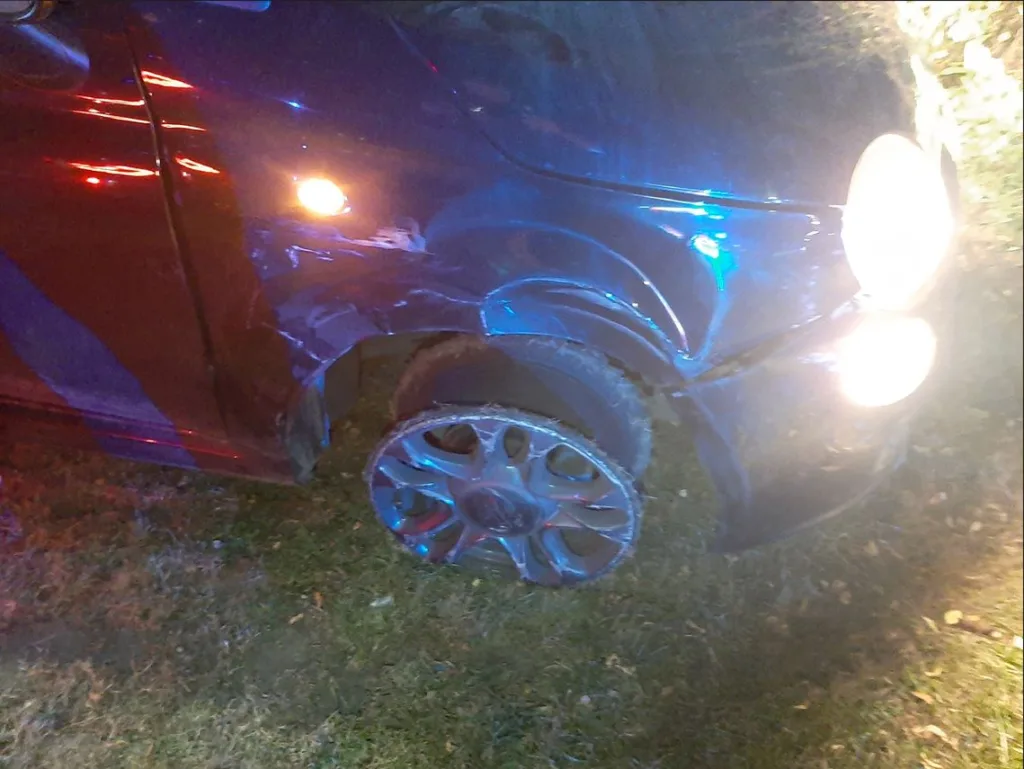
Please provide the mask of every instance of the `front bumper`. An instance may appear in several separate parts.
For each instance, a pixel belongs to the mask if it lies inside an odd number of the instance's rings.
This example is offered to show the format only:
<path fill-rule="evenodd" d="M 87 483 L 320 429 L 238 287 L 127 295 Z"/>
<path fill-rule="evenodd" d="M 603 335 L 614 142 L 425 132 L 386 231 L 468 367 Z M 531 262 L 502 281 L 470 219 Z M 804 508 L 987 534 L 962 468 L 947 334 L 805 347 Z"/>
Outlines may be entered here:
<path fill-rule="evenodd" d="M 948 276 L 917 306 L 901 315 L 927 321 L 937 338 L 938 348 L 928 377 L 911 395 L 885 407 L 859 407 L 848 399 L 836 353 L 842 341 L 861 324 L 874 318 L 874 311 L 852 304 L 829 318 L 818 321 L 757 359 L 724 375 L 695 382 L 677 400 L 696 429 L 696 442 L 701 461 L 713 480 L 722 507 L 715 550 L 736 551 L 774 540 L 806 525 L 838 513 L 861 500 L 903 462 L 912 417 L 929 394 L 947 356 L 943 343 L 951 321 Z"/>

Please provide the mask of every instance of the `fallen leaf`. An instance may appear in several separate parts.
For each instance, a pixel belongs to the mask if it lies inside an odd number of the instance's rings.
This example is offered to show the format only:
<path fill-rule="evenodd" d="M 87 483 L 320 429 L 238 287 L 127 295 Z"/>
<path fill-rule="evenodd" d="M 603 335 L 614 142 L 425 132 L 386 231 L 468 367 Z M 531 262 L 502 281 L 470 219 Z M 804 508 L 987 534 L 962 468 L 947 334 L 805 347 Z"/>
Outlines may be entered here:
<path fill-rule="evenodd" d="M 313 595 L 315 607 L 319 610 L 322 609 L 323 603 L 323 597 L 321 593 L 317 591 L 314 591 Z"/>
<path fill-rule="evenodd" d="M 803 711 L 809 709 L 809 702 L 805 702 L 794 706 L 793 709 Z"/>
<path fill-rule="evenodd" d="M 957 627 L 965 631 L 979 635 L 998 639 L 1002 635 L 1000 631 L 993 627 L 976 615 L 963 616 L 957 624 Z"/>
<path fill-rule="evenodd" d="M 945 742 L 950 741 L 944 730 L 937 726 L 929 723 L 929 725 L 915 729 L 915 735 L 922 737 L 936 737 Z"/>
<path fill-rule="evenodd" d="M 925 676 L 931 678 L 935 678 L 940 677 L 944 669 L 940 666 L 930 671 L 925 671 Z"/>
<path fill-rule="evenodd" d="M 879 549 L 875 541 L 871 540 L 864 546 L 864 551 L 868 556 L 873 557 L 877 557 L 879 554 Z"/>
<path fill-rule="evenodd" d="M 684 623 L 687 627 L 703 635 L 707 632 L 704 629 L 689 619 L 685 619 Z"/>
<path fill-rule="evenodd" d="M 981 531 L 983 527 L 982 522 L 978 521 L 974 521 L 969 528 L 969 533 L 976 533 Z"/>
<path fill-rule="evenodd" d="M 449 753 L 453 753 L 455 749 L 455 746 L 452 741 L 449 740 L 445 742 L 445 750 Z"/>
<path fill-rule="evenodd" d="M 922 618 L 930 630 L 934 632 L 938 632 L 938 628 L 936 623 L 930 618 L 926 616 L 922 616 Z"/>
<path fill-rule="evenodd" d="M 390 596 L 385 596 L 374 599 L 370 604 L 370 608 L 380 608 L 392 605 L 394 601 L 393 597 L 389 595 Z"/>
<path fill-rule="evenodd" d="M 289 619 L 288 624 L 293 625 L 304 618 L 304 613 L 299 613 Z"/>
<path fill-rule="evenodd" d="M 840 594 L 839 599 L 840 603 L 844 605 L 849 605 L 852 601 L 852 594 L 848 591 L 844 591 Z"/>
<path fill-rule="evenodd" d="M 943 618 L 946 625 L 954 626 L 960 623 L 963 618 L 963 612 L 956 610 L 949 610 L 944 613 Z"/>
<path fill-rule="evenodd" d="M 911 693 L 914 697 L 928 705 L 934 705 L 934 698 L 930 695 L 924 692 L 920 691 L 915 691 Z"/>
<path fill-rule="evenodd" d="M 1014 637 L 1012 643 L 1013 647 L 1019 650 L 1024 650 L 1024 638 L 1018 635 Z"/>

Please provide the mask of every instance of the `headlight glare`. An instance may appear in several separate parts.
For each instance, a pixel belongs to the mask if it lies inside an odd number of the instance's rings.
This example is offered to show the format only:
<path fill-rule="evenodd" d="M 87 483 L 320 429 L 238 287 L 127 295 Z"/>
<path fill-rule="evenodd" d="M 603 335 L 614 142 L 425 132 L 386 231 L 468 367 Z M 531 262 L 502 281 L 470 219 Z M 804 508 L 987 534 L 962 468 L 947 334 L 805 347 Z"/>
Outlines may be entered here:
<path fill-rule="evenodd" d="M 873 141 L 863 153 L 854 171 L 843 216 L 842 238 L 850 266 L 864 293 L 886 307 L 897 308 L 905 306 L 936 272 L 947 254 L 954 231 L 954 219 L 949 199 L 940 170 L 921 148 L 908 138 L 894 134 L 886 134 Z"/>

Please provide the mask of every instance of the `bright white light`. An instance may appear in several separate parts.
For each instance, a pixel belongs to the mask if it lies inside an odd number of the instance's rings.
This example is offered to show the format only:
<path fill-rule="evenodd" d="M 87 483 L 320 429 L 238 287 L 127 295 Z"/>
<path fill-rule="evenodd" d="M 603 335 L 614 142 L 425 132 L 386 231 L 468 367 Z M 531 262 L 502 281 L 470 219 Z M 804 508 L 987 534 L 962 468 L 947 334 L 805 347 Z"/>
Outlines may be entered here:
<path fill-rule="evenodd" d="M 838 345 L 838 368 L 841 388 L 848 399 L 861 406 L 878 407 L 889 405 L 904 399 L 917 390 L 926 379 L 933 365 L 936 349 L 936 338 L 930 325 L 920 318 L 872 316 L 863 321 L 855 330 Z"/>
<path fill-rule="evenodd" d="M 320 216 L 334 216 L 346 211 L 348 199 L 339 186 L 324 178 L 312 178 L 300 182 L 297 189 L 298 200 L 309 211 Z"/>
<path fill-rule="evenodd" d="M 948 251 L 954 230 L 954 219 L 943 179 L 937 165 L 911 140 L 895 134 L 886 134 L 873 141 L 864 152 L 855 168 L 843 217 L 842 238 L 850 265 L 864 292 L 886 307 L 897 308 L 905 306 L 937 270 Z"/>

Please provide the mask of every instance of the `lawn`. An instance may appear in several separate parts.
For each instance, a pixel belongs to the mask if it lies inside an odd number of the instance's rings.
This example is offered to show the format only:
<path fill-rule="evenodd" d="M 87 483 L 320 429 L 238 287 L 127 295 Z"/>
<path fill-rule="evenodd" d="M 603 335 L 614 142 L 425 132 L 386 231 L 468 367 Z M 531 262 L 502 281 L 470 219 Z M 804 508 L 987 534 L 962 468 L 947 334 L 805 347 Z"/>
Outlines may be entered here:
<path fill-rule="evenodd" d="M 613 769 L 919 767 L 1022 767 L 1022 530 L 1022 318 L 1020 133 L 996 153 L 968 155 L 964 163 L 972 206 L 961 253 L 954 360 L 937 383 L 936 402 L 918 421 L 907 467 L 864 507 L 785 542 L 729 558 L 706 553 L 714 504 L 681 428 L 660 426 L 647 490 L 651 497 L 638 554 L 615 574 L 586 589 L 554 591 L 501 581 L 487 574 L 426 566 L 397 550 L 373 518 L 360 478 L 363 462 L 385 423 L 385 396 L 399 368 L 383 364 L 372 369 L 371 397 L 335 432 L 338 443 L 309 488 L 271 487 L 20 445 L 0 449 L 0 767 L 226 769 L 293 767 L 363 769 Z"/>

